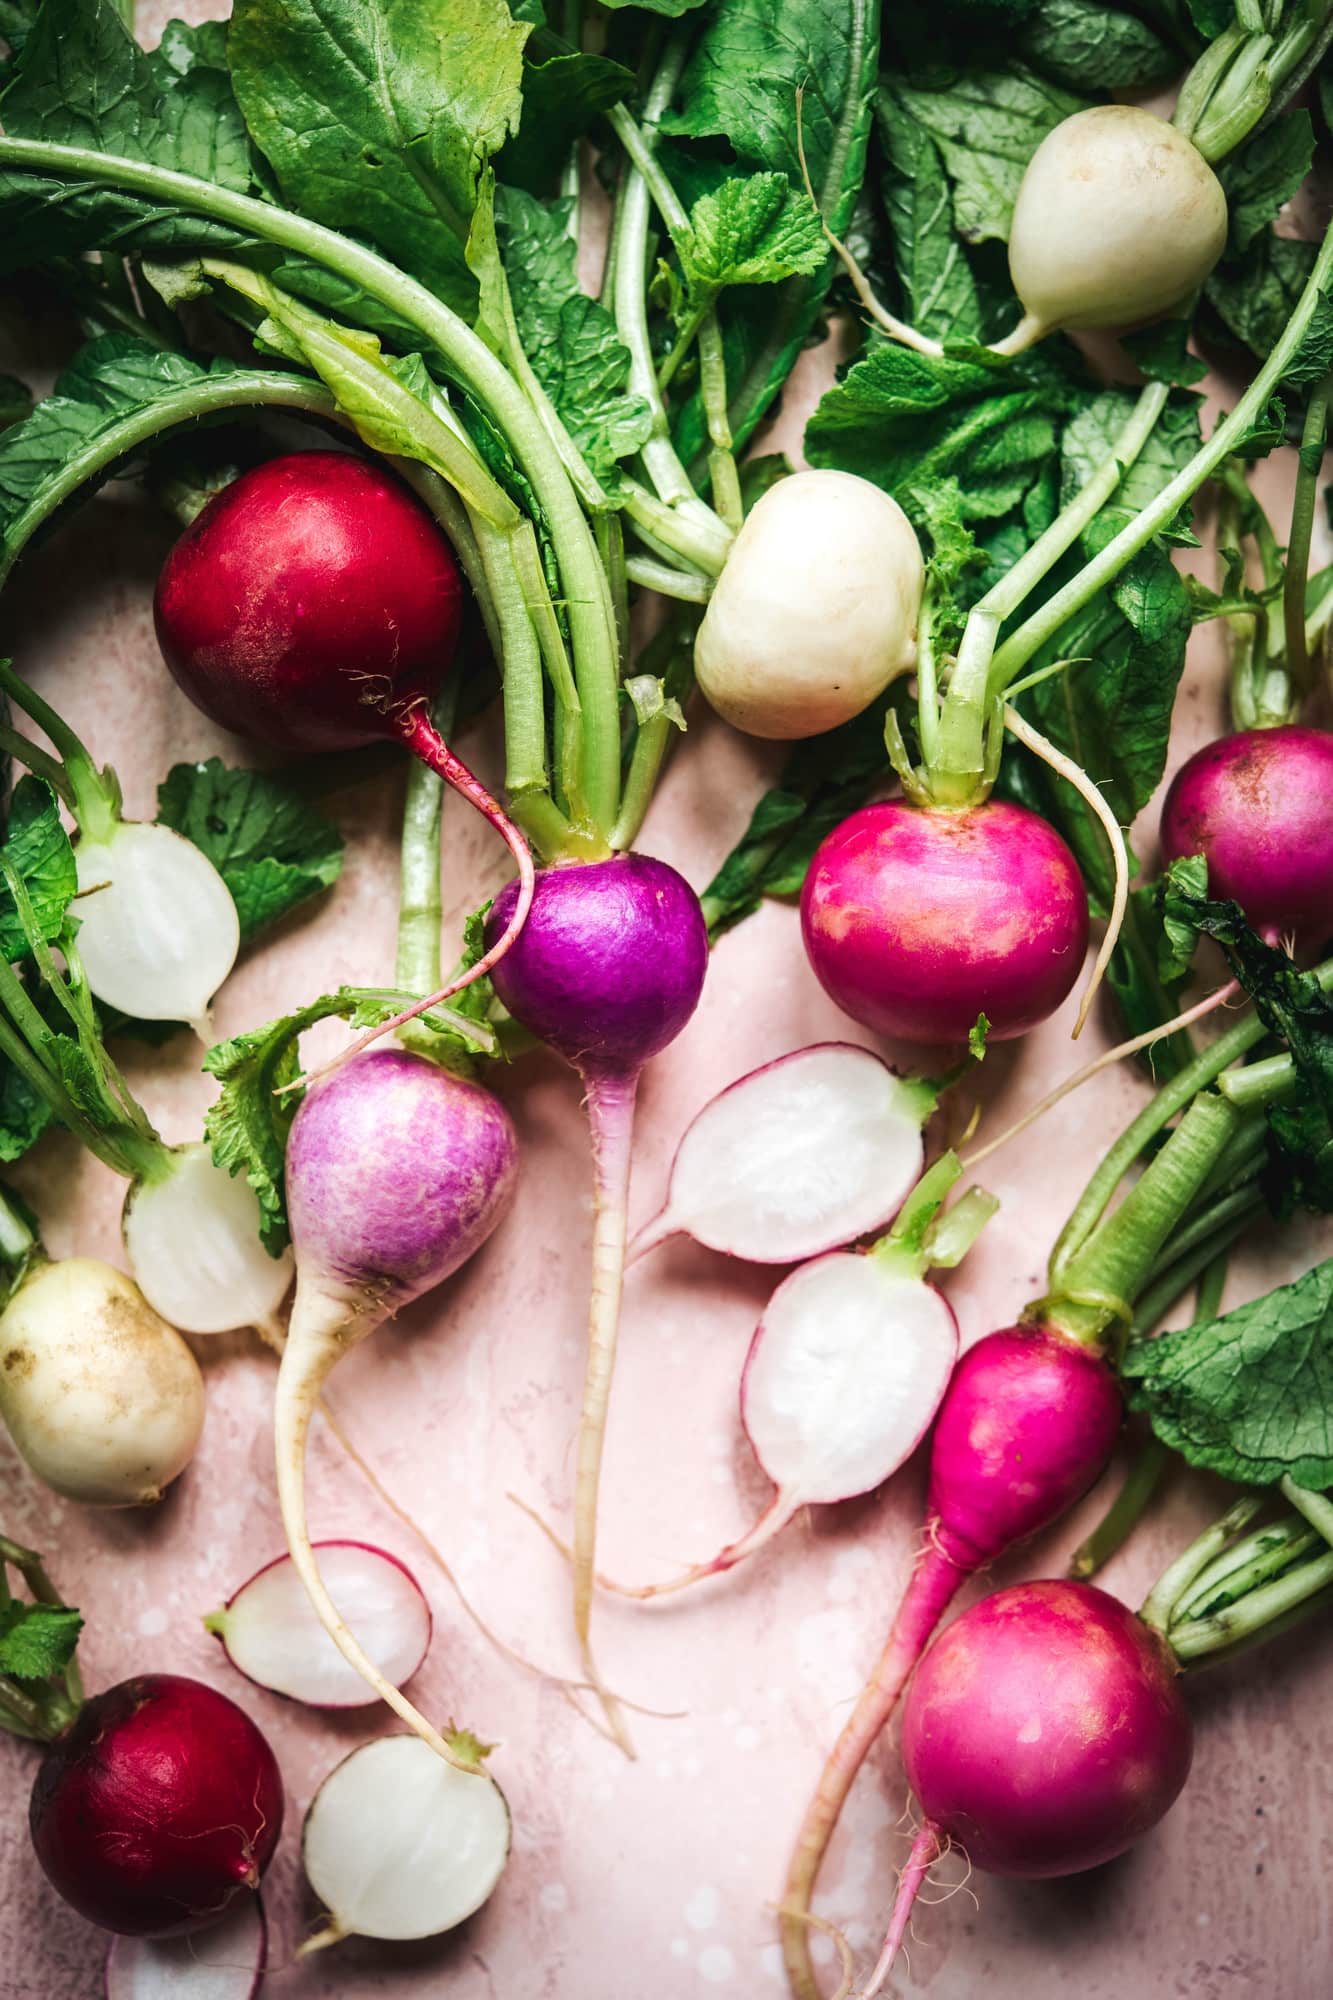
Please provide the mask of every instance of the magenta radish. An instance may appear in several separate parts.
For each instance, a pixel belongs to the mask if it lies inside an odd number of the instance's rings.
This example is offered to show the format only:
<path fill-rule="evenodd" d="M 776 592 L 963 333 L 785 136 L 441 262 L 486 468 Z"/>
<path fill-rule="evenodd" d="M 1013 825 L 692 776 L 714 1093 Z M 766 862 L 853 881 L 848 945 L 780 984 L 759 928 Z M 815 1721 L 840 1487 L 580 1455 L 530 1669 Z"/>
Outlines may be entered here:
<path fill-rule="evenodd" d="M 1087 895 L 1074 856 L 1051 825 L 1023 807 L 994 800 L 963 810 L 919 808 L 903 802 L 876 803 L 854 813 L 825 838 L 809 866 L 800 904 L 805 953 L 823 988 L 844 1012 L 881 1035 L 927 1043 L 964 1042 L 980 1014 L 985 1013 L 993 1040 L 1017 1037 L 1051 1014 L 1069 994 L 1084 962 L 1089 930 Z"/>
<path fill-rule="evenodd" d="M 452 1930 L 476 1912 L 494 1892 L 508 1860 L 512 1828 L 505 1795 L 481 1766 L 486 1751 L 475 1739 L 451 1731 L 452 1764 L 443 1761 L 415 1736 L 386 1737 L 357 1748 L 323 1781 L 306 1815 L 301 1852 L 307 1878 L 328 1912 L 327 1925 L 302 1946 L 302 1955 L 353 1935 L 393 1941 L 427 1938 Z"/>
<path fill-rule="evenodd" d="M 542 871 L 525 931 L 495 970 L 496 991 L 513 1016 L 573 1064 L 585 1086 L 593 1153 L 595 1202 L 588 1354 L 577 1453 L 574 1534 L 574 1621 L 583 1667 L 623 1748 L 631 1750 L 618 1709 L 600 1682 L 590 1643 L 600 1471 L 622 1293 L 633 1115 L 639 1076 L 647 1061 L 674 1040 L 696 1009 L 708 963 L 707 933 L 698 898 L 680 875 L 665 863 L 632 852 L 603 861 Z M 512 920 L 516 889 L 512 883 L 498 897 L 488 917 L 487 937 L 498 936 Z"/>
<path fill-rule="evenodd" d="M 303 452 L 272 459 L 243 475 L 209 501 L 175 545 L 159 577 L 154 607 L 158 640 L 171 673 L 197 706 L 222 726 L 282 751 L 320 752 L 355 747 L 387 738 L 402 743 L 472 804 L 507 841 L 520 873 L 510 923 L 481 960 L 432 998 L 439 1002 L 488 971 L 521 929 L 532 893 L 533 861 L 521 832 L 442 740 L 427 710 L 452 664 L 463 615 L 463 583 L 452 551 L 422 506 L 396 478 L 359 458 L 333 452 Z"/>
<path fill-rule="evenodd" d="M 694 1119 L 677 1147 L 664 1208 L 632 1240 L 631 1259 L 680 1232 L 713 1250 L 764 1264 L 802 1261 L 886 1226 L 921 1173 L 924 1154 L 922 1129 L 936 1105 L 938 1090 L 927 1081 L 899 1077 L 874 1053 L 850 1044 L 830 1043 L 803 1048 L 752 1071 L 721 1091 Z"/>
<path fill-rule="evenodd" d="M 204 1617 L 205 1627 L 219 1639 L 230 1663 L 255 1684 L 311 1706 L 334 1709 L 364 1706 L 378 1697 L 344 1658 L 317 1617 L 291 1557 L 282 1555 L 259 1570 L 219 1610 Z M 372 1634 L 367 1646 L 377 1668 L 394 1687 L 402 1688 L 422 1665 L 430 1645 L 432 1626 L 430 1607 L 410 1570 L 394 1555 L 364 1543 L 342 1540 L 312 1544 L 326 1588 L 349 1628 Z"/>
<path fill-rule="evenodd" d="M 1206 745 L 1186 762 L 1171 783 L 1162 809 L 1161 838 L 1166 861 L 1199 854 L 1207 861 L 1209 894 L 1238 902 L 1252 926 L 1268 939 L 1287 938 L 1308 946 L 1318 946 L 1333 935 L 1333 736 L 1299 724 L 1243 731 Z"/>
<path fill-rule="evenodd" d="M 71 1727 L 49 1747 L 33 1786 L 28 1820 L 36 1856 L 59 1895 L 85 1918 L 109 1930 L 139 1936 L 185 1935 L 218 1919 L 242 1890 L 255 1888 L 276 1847 L 283 1819 L 283 1787 L 274 1755 L 254 1723 L 229 1699 L 197 1681 L 173 1675 L 144 1675 L 124 1682 L 84 1703 Z"/>
<path fill-rule="evenodd" d="M 452 1761 L 456 1752 L 365 1652 L 330 1596 L 311 1548 L 306 1516 L 305 1459 L 309 1425 L 323 1382 L 342 1356 L 402 1307 L 445 1280 L 475 1252 L 497 1226 L 512 1194 L 517 1172 L 517 1142 L 509 1115 L 490 1093 L 404 1050 L 378 1050 L 351 1061 L 308 1092 L 293 1122 L 286 1153 L 287 1204 L 297 1271 L 296 1295 L 278 1376 L 274 1418 L 278 1494 L 291 1559 L 322 1625 L 351 1668 L 441 1756 Z"/>
<path fill-rule="evenodd" d="M 188 1938 L 117 1937 L 111 1945 L 105 1972 L 105 2000 L 256 2000 L 263 1982 L 267 1953 L 267 1929 L 259 1896 L 238 1897 L 219 1923 Z"/>

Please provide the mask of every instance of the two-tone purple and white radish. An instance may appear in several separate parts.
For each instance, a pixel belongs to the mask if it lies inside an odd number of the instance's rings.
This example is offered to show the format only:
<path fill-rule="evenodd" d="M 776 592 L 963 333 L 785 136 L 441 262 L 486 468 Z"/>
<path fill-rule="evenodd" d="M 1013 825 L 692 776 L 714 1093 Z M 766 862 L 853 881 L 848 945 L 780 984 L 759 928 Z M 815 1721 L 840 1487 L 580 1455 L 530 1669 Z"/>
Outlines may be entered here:
<path fill-rule="evenodd" d="M 259 1896 L 238 1897 L 219 1922 L 187 1938 L 118 1937 L 113 1941 L 106 1963 L 104 2000 L 258 2000 L 267 1963 L 267 1926 Z"/>

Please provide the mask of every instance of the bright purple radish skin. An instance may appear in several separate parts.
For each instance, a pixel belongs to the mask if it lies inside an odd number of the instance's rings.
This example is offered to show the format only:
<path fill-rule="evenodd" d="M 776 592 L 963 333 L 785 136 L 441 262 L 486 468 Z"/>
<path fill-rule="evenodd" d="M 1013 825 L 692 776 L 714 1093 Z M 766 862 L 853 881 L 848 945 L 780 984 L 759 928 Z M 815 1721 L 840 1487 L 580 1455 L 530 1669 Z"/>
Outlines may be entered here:
<path fill-rule="evenodd" d="M 975 1571 L 1060 1517 L 1091 1485 L 1106 1463 L 1121 1425 L 1123 1407 L 1114 1371 L 1098 1353 L 1044 1327 L 1014 1327 L 989 1334 L 964 1354 L 944 1395 L 932 1440 L 924 1549 L 880 1659 L 830 1755 L 799 1833 L 783 1900 L 784 1910 L 808 1911 L 820 1865 L 851 1786 L 945 1610 L 964 1581 Z M 818 2000 L 805 1925 L 794 1915 L 784 1918 L 783 1937 L 789 1977 L 800 2000 Z"/>
<path fill-rule="evenodd" d="M 255 1684 L 313 1707 L 337 1710 L 364 1706 L 379 1698 L 341 1654 L 319 1620 L 291 1557 L 285 1554 L 259 1569 L 218 1611 L 204 1618 L 205 1627 L 219 1639 L 232 1666 Z M 421 1667 L 431 1642 L 432 1620 L 429 1605 L 410 1570 L 394 1555 L 359 1541 L 331 1540 L 312 1544 L 324 1583 L 349 1628 L 373 1635 L 368 1646 L 376 1665 L 393 1686 L 402 1688 Z"/>
<path fill-rule="evenodd" d="M 683 877 L 662 861 L 631 853 L 603 861 L 540 872 L 529 918 L 515 945 L 495 968 L 495 990 L 514 1018 L 572 1063 L 585 1086 L 593 1153 L 595 1209 L 588 1355 L 577 1456 L 574 1539 L 574 1615 L 582 1662 L 622 1747 L 630 1748 L 617 1708 L 601 1688 L 590 1646 L 598 1487 L 623 1282 L 632 1127 L 638 1080 L 644 1065 L 678 1036 L 698 1004 L 708 961 L 707 931 L 698 898 Z M 487 920 L 487 942 L 509 923 L 517 890 L 512 883 L 496 898 Z"/>
<path fill-rule="evenodd" d="M 1333 935 L 1333 735 L 1301 725 L 1244 731 L 1208 744 L 1187 761 L 1172 781 L 1162 810 L 1161 839 L 1167 862 L 1201 853 L 1207 861 L 1209 894 L 1238 902 L 1252 926 L 1271 940 L 1286 938 L 1316 948 Z"/>
<path fill-rule="evenodd" d="M 933 1044 L 965 1042 L 980 1013 L 987 1015 L 992 1040 L 1018 1036 L 1049 1016 L 1069 994 L 1084 962 L 1089 926 L 1086 892 L 1074 856 L 1049 823 L 1021 806 L 993 800 L 968 810 L 927 810 L 897 801 L 870 805 L 854 813 L 825 838 L 809 866 L 801 899 L 802 934 L 809 962 L 829 996 L 853 1019 L 883 1036 Z"/>
<path fill-rule="evenodd" d="M 105 1971 L 105 2000 L 256 2000 L 262 1986 L 267 1956 L 267 1928 L 260 1899 L 254 1896 L 238 1899 L 219 1923 L 187 1939 L 117 1938 L 110 1948 Z"/>
<path fill-rule="evenodd" d="M 450 1762 L 457 1754 L 368 1657 L 328 1595 L 313 1556 L 306 1521 L 304 1466 L 309 1423 L 323 1383 L 338 1359 L 392 1314 L 451 1275 L 487 1240 L 510 1202 L 517 1175 L 517 1141 L 509 1115 L 490 1093 L 415 1054 L 384 1048 L 351 1061 L 309 1091 L 292 1124 L 286 1160 L 288 1209 L 297 1270 L 296 1296 L 276 1389 L 275 1422 L 278 1491 L 289 1552 L 323 1626 L 345 1658 L 391 1708 Z"/>
<path fill-rule="evenodd" d="M 217 1920 L 242 1890 L 255 1888 L 277 1845 L 283 1821 L 283 1785 L 272 1751 L 255 1724 L 230 1699 L 198 1681 L 171 1675 L 148 1675 L 129 1680 L 86 1702 L 69 1730 L 49 1748 L 34 1782 L 29 1809 L 30 1834 L 38 1859 L 57 1892 L 81 1915 L 104 1928 L 136 1937 L 186 1935 Z"/>

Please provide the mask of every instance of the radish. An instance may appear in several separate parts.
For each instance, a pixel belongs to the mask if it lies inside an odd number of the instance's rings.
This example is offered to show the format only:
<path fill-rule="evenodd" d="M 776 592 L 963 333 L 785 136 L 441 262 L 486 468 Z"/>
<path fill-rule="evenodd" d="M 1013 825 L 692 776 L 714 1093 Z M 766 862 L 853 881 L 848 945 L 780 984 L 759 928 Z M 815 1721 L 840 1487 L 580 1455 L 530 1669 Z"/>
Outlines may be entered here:
<path fill-rule="evenodd" d="M 340 452 L 300 452 L 270 460 L 243 475 L 209 501 L 175 545 L 160 574 L 155 599 L 156 630 L 164 657 L 178 684 L 211 719 L 280 751 L 319 752 L 356 747 L 387 738 L 402 743 L 480 811 L 506 840 L 519 868 L 519 887 L 510 924 L 484 957 L 431 999 L 440 1001 L 487 972 L 521 929 L 532 894 L 532 860 L 521 832 L 442 740 L 427 710 L 452 664 L 463 615 L 463 583 L 452 551 L 423 507 L 401 483 L 379 467 Z"/>
<path fill-rule="evenodd" d="M 242 1890 L 255 1888 L 276 1848 L 283 1818 L 283 1788 L 274 1755 L 255 1724 L 231 1700 L 193 1679 L 161 1674 L 133 1678 L 84 1703 L 70 1728 L 49 1747 L 33 1786 L 28 1820 L 37 1857 L 57 1892 L 83 1916 L 107 1929 L 135 1936 L 185 1935 L 218 1919 Z"/>
<path fill-rule="evenodd" d="M 824 733 L 860 713 L 913 664 L 925 571 L 921 550 L 908 518 L 893 497 L 862 478 L 838 470 L 806 470 L 780 481 L 759 500 L 740 529 L 706 609 L 695 643 L 694 662 L 699 687 L 713 708 L 737 728 L 763 738 L 789 740 Z"/>
<path fill-rule="evenodd" d="M 1228 231 L 1228 208 L 1223 188 L 1204 157 L 1184 134 L 1152 113 L 1132 105 L 1102 103 L 1074 114 L 1051 130 L 1028 161 L 1015 204 L 1009 238 L 1009 275 L 1025 313 L 1014 332 L 995 345 L 998 352 L 1013 354 L 1056 329 L 1128 328 L 1162 315 L 1192 296 L 1223 253 Z"/>
<path fill-rule="evenodd" d="M 205 1388 L 198 1363 L 179 1333 L 152 1309 L 129 1278 L 98 1260 L 79 1257 L 50 1262 L 34 1244 L 27 1270 L 0 1316 L 0 1414 L 19 1453 L 38 1478 L 60 1495 L 87 1505 L 113 1507 L 152 1505 L 190 1462 L 203 1431 Z M 9 1235 L 17 1217 L 5 1218 Z"/>
<path fill-rule="evenodd" d="M 1048 1016 L 1067 998 L 1083 964 L 1089 933 L 1087 896 L 1075 858 L 1052 825 L 1023 807 L 995 800 L 963 810 L 928 810 L 899 801 L 869 805 L 852 814 L 825 838 L 810 864 L 801 897 L 802 936 L 811 966 L 830 997 L 851 1017 L 880 1034 L 918 1042 L 964 1042 L 981 1012 L 986 1015 L 991 1039 L 1015 1038 Z"/>
<path fill-rule="evenodd" d="M 547 869 L 539 876 L 530 918 L 521 936 L 495 970 L 495 989 L 511 1015 L 571 1062 L 584 1084 L 593 1150 L 594 1219 L 588 1351 L 576 1468 L 573 1579 L 575 1628 L 585 1675 L 599 1693 L 608 1722 L 626 1754 L 633 1754 L 617 1707 L 599 1679 L 590 1641 L 600 1471 L 622 1293 L 633 1115 L 639 1077 L 645 1064 L 679 1035 L 698 1003 L 708 962 L 707 930 L 697 896 L 681 876 L 664 862 L 629 852 L 604 862 Z M 518 890 L 511 882 L 500 894 L 487 917 L 487 938 L 500 936 L 511 922 Z"/>
<path fill-rule="evenodd" d="M 72 812 L 80 832 L 74 848 L 78 885 L 79 953 L 91 992 L 107 1005 L 142 1021 L 187 1021 L 207 1044 L 212 1039 L 208 1015 L 212 998 L 232 969 L 240 943 L 239 915 L 229 889 L 213 863 L 193 843 L 166 826 L 124 820 L 119 784 L 110 768 L 98 771 L 81 739 L 6 665 L 0 662 L 0 688 L 46 732 L 60 755 L 54 760 L 15 731 L 0 727 L 0 744 L 48 780 Z"/>
<path fill-rule="evenodd" d="M 899 1077 L 874 1053 L 848 1043 L 826 1043 L 800 1049 L 754 1070 L 722 1090 L 694 1119 L 677 1147 L 664 1208 L 635 1237 L 629 1249 L 632 1260 L 679 1232 L 719 1252 L 761 1263 L 799 1262 L 867 1234 L 889 1223 L 920 1174 L 924 1155 L 922 1130 L 937 1102 L 938 1088 L 923 1080 Z"/>
<path fill-rule="evenodd" d="M 289 1252 L 269 1256 L 260 1239 L 260 1209 L 251 1186 L 216 1163 L 207 1144 L 193 1142 L 160 1150 L 159 1171 L 132 1182 L 123 1209 L 122 1236 L 141 1289 L 157 1311 L 186 1332 L 209 1335 L 249 1324 L 272 1335 L 294 1268 Z"/>
<path fill-rule="evenodd" d="M 361 1055 L 309 1090 L 293 1120 L 286 1156 L 288 1210 L 297 1270 L 297 1288 L 278 1376 L 274 1415 L 278 1495 L 292 1563 L 325 1630 L 364 1681 L 442 1757 L 453 1762 L 458 1754 L 365 1653 L 328 1592 L 313 1554 L 306 1521 L 305 1456 L 310 1421 L 324 1381 L 339 1359 L 400 1308 L 442 1282 L 475 1252 L 498 1224 L 512 1195 L 517 1173 L 517 1141 L 507 1112 L 487 1091 L 408 1051 L 387 1049 Z"/>
<path fill-rule="evenodd" d="M 338 1651 L 315 1614 L 290 1555 L 264 1565 L 203 1623 L 220 1641 L 231 1664 L 255 1684 L 315 1707 L 335 1709 L 363 1706 L 377 1697 Z M 393 1555 L 363 1543 L 345 1540 L 316 1542 L 321 1574 L 341 1616 L 355 1629 L 373 1632 L 375 1665 L 395 1687 L 402 1687 L 422 1665 L 431 1641 L 432 1622 L 429 1604 L 409 1569 Z"/>
<path fill-rule="evenodd" d="M 188 1939 L 116 1938 L 107 1957 L 104 2000 L 257 2000 L 266 1966 L 267 1928 L 258 1895 L 237 1899 L 220 1922 Z"/>
<path fill-rule="evenodd" d="M 386 1737 L 357 1748 L 324 1780 L 306 1815 L 302 1847 L 306 1875 L 330 1914 L 327 1926 L 303 1945 L 302 1955 L 353 1935 L 395 1941 L 431 1937 L 455 1928 L 478 1910 L 492 1894 L 508 1861 L 512 1825 L 505 1797 L 488 1773 L 466 1776 L 465 1770 L 477 1770 L 486 1750 L 472 1738 L 451 1731 L 452 1752 L 462 1770 L 442 1761 L 415 1736 Z"/>
<path fill-rule="evenodd" d="M 1252 926 L 1271 942 L 1283 937 L 1317 947 L 1333 935 L 1333 738 L 1319 729 L 1290 725 L 1242 731 L 1202 747 L 1175 774 L 1162 809 L 1161 838 L 1166 861 L 1202 853 L 1207 862 L 1209 894 L 1238 902 Z"/>

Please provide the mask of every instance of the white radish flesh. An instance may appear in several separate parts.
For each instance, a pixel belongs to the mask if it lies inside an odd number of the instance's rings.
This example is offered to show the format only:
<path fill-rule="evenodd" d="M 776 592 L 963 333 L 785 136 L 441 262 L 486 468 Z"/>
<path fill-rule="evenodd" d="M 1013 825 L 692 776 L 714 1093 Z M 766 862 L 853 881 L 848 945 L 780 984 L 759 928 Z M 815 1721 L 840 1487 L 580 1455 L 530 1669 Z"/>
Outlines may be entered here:
<path fill-rule="evenodd" d="M 220 1639 L 231 1663 L 254 1683 L 317 1708 L 349 1708 L 373 1705 L 379 1697 L 343 1656 L 322 1625 L 291 1558 L 285 1554 L 253 1575 L 205 1625 Z M 315 1543 L 321 1575 L 340 1614 L 354 1630 L 365 1633 L 366 1649 L 377 1667 L 394 1686 L 402 1687 L 421 1666 L 430 1645 L 432 1623 L 429 1605 L 409 1569 L 389 1553 L 352 1540 Z"/>
<path fill-rule="evenodd" d="M 260 1214 L 256 1196 L 243 1176 L 233 1177 L 215 1164 L 206 1145 L 192 1144 L 172 1149 L 172 1172 L 164 1179 L 133 1185 L 126 1201 L 122 1223 L 124 1243 L 140 1289 L 157 1311 L 187 1333 L 212 1334 L 246 1326 L 271 1327 L 291 1283 L 294 1268 L 290 1252 L 270 1258 L 259 1237 Z"/>
<path fill-rule="evenodd" d="M 93 994 L 108 1005 L 144 1020 L 189 1022 L 208 1039 L 208 1006 L 233 967 L 239 946 L 238 909 L 219 872 L 199 848 L 167 826 L 119 821 L 109 839 L 79 842 L 75 847 L 78 881 L 79 951 Z"/>
<path fill-rule="evenodd" d="M 855 474 L 813 469 L 782 480 L 759 501 L 738 533 L 695 640 L 695 666 L 699 686 L 714 709 L 737 728 L 762 738 L 790 740 L 824 732 L 856 716 L 913 664 L 924 573 L 921 550 L 909 520 L 891 496 Z"/>
<path fill-rule="evenodd" d="M 451 1930 L 477 1911 L 493 1893 L 510 1855 L 510 1814 L 502 1792 L 485 1771 L 469 1774 L 444 1761 L 416 1735 L 377 1739 L 353 1752 L 324 1781 L 307 1814 L 303 1835 L 303 1861 L 310 1884 L 329 1912 L 329 1926 L 304 1948 L 308 1950 L 352 1934 L 389 1941 L 423 1938 Z"/>
<path fill-rule="evenodd" d="M 707 1247 L 757 1263 L 798 1262 L 882 1228 L 894 1217 L 921 1173 L 924 1154 L 922 1129 L 935 1105 L 935 1092 L 922 1081 L 900 1078 L 872 1052 L 847 1043 L 812 1045 L 752 1072 L 724 1090 L 699 1113 L 678 1145 L 664 1210 L 638 1234 L 630 1254 L 637 1256 L 675 1233 L 686 1233 Z"/>
<path fill-rule="evenodd" d="M 35 1265 L 0 1316 L 0 1413 L 20 1454 L 40 1479 L 62 1496 L 90 1505 L 113 1507 L 151 1504 L 187 1465 L 199 1441 L 204 1418 L 204 1383 L 197 1362 L 177 1330 L 151 1309 L 128 1277 L 96 1259 L 77 1258 Z"/>
<path fill-rule="evenodd" d="M 237 1899 L 219 1924 L 186 1937 L 157 1939 L 116 1936 L 108 1955 L 105 1974 L 105 2000 L 255 2000 L 262 1985 L 267 1953 L 267 1931 L 261 1904 L 256 1895 Z"/>

